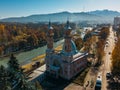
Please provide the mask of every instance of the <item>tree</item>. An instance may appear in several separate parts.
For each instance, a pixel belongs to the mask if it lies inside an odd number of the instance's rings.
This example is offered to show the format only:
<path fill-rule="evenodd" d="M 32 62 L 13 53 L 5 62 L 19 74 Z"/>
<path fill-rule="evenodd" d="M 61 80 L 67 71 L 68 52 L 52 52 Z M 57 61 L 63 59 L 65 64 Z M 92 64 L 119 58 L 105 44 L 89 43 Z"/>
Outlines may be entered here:
<path fill-rule="evenodd" d="M 76 40 L 75 38 L 75 43 L 78 50 L 80 50 L 83 46 L 83 42 L 81 38 L 77 38 Z"/>
<path fill-rule="evenodd" d="M 9 68 L 15 71 L 19 71 L 20 67 L 19 66 L 18 59 L 17 61 L 16 56 L 15 58 L 13 54 L 11 54 L 10 59 L 8 62 L 8 68 Z"/>
<path fill-rule="evenodd" d="M 117 42 L 115 47 L 112 53 L 112 67 L 111 68 L 113 75 L 117 77 L 118 78 L 119 77 L 120 79 L 120 54 L 119 56 L 120 48 L 120 38 L 118 38 L 118 42 Z"/>
<path fill-rule="evenodd" d="M 36 90 L 42 90 L 42 88 L 39 82 L 37 80 L 35 83 Z"/>
<path fill-rule="evenodd" d="M 4 68 L 5 67 L 1 65 L 0 68 L 0 88 L 3 90 L 11 90 L 11 85 L 9 81 L 8 80 L 9 78 L 7 70 Z"/>
<path fill-rule="evenodd" d="M 91 31 L 88 31 L 85 35 L 83 39 L 84 42 L 88 41 L 86 40 L 88 39 L 92 36 Z"/>
<path fill-rule="evenodd" d="M 3 47 L 1 45 L 0 47 L 0 56 L 1 56 L 3 51 Z"/>
<path fill-rule="evenodd" d="M 18 59 L 17 61 L 16 56 L 15 58 L 13 54 L 11 54 L 10 59 L 8 63 L 8 68 L 9 76 L 10 76 L 9 80 L 12 85 L 12 89 L 14 90 L 18 90 L 16 89 L 21 90 L 35 90 L 35 85 L 34 84 L 30 84 L 32 83 L 27 80 L 27 76 L 23 73 L 23 69 L 19 66 Z M 14 82 L 16 83 L 13 83 Z"/>
<path fill-rule="evenodd" d="M 6 25 L 1 24 L 0 25 L 0 30 L 3 30 L 4 32 L 5 26 Z"/>
<path fill-rule="evenodd" d="M 101 38 L 102 39 L 106 40 L 106 39 L 108 36 L 110 32 L 109 31 L 109 27 L 104 27 L 101 29 L 101 33 L 100 31 L 99 35 Z"/>

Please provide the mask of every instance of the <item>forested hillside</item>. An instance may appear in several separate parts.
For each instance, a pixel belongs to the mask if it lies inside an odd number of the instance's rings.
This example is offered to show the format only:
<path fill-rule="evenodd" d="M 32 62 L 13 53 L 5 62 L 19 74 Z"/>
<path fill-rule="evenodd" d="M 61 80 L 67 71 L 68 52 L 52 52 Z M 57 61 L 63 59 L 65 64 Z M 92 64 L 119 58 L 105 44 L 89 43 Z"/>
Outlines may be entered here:
<path fill-rule="evenodd" d="M 20 51 L 22 50 L 27 51 L 25 50 L 30 50 L 34 48 L 40 47 L 44 45 L 46 45 L 46 34 L 48 30 L 48 24 L 42 23 L 35 23 L 37 24 L 30 23 L 26 24 L 18 23 L 0 23 L 0 56 L 3 55 L 10 54 L 8 53 Z M 63 37 L 64 24 L 59 24 L 55 23 L 52 25 L 54 28 L 54 40 L 57 41 L 61 38 Z M 74 24 L 71 25 L 74 27 Z"/>

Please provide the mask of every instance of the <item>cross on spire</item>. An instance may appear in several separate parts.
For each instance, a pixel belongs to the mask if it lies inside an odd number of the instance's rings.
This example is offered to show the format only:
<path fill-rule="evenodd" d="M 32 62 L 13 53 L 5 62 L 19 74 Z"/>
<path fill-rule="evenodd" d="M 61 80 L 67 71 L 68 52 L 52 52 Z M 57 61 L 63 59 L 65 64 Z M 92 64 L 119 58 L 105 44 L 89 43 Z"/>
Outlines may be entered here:
<path fill-rule="evenodd" d="M 50 30 L 54 29 L 53 28 L 51 24 L 51 21 L 49 19 L 49 23 L 48 28 Z"/>
<path fill-rule="evenodd" d="M 70 27 L 69 18 L 67 18 L 67 23 L 66 28 L 67 30 L 71 30 L 73 28 Z"/>

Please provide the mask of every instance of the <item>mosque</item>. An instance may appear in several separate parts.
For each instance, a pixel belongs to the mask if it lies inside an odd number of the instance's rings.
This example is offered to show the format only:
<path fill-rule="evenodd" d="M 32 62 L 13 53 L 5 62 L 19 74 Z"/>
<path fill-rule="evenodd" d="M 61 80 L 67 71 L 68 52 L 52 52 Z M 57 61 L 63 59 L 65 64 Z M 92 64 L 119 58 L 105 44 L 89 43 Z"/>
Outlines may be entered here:
<path fill-rule="evenodd" d="M 74 42 L 72 39 L 72 34 L 71 36 L 72 27 L 71 29 L 69 21 L 67 21 L 66 26 L 64 32 L 64 41 L 62 50 L 58 52 L 55 51 L 53 47 L 54 40 L 53 39 L 54 34 L 52 24 L 51 26 L 51 22 L 49 22 L 49 26 L 48 27 L 49 29 L 47 33 L 47 47 L 45 60 L 46 66 L 46 74 L 53 77 L 57 78 L 61 77 L 68 80 L 72 79 L 75 76 L 81 71 L 87 67 L 87 61 L 88 63 L 87 59 L 88 53 L 82 53 L 78 51 Z"/>

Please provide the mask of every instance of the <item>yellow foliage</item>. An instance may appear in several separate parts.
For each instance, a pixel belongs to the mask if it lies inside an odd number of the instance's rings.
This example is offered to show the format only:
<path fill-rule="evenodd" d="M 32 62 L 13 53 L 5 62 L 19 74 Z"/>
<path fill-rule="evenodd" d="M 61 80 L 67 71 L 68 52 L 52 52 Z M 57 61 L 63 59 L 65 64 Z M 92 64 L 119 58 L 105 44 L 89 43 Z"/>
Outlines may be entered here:
<path fill-rule="evenodd" d="M 117 43 L 116 44 L 116 45 L 112 53 L 112 72 L 116 75 L 118 75 L 118 72 L 120 75 L 120 53 L 119 55 L 120 49 L 120 38 L 119 38 Z"/>
<path fill-rule="evenodd" d="M 25 72 L 28 71 L 30 71 L 32 68 L 32 63 L 28 63 L 30 64 L 27 64 L 20 67 L 25 69 Z"/>
<path fill-rule="evenodd" d="M 54 49 L 56 50 L 57 51 L 63 50 L 62 49 L 62 45 L 60 45 Z"/>
<path fill-rule="evenodd" d="M 0 30 L 4 30 L 5 28 L 5 27 L 2 23 L 0 26 Z"/>
<path fill-rule="evenodd" d="M 3 49 L 4 48 L 0 47 L 0 56 L 2 53 Z"/>
<path fill-rule="evenodd" d="M 80 50 L 83 46 L 83 42 L 81 38 L 77 38 L 76 40 L 75 38 L 75 43 L 78 50 Z"/>
<path fill-rule="evenodd" d="M 35 85 L 37 89 L 38 90 L 42 90 L 42 87 L 38 81 L 37 80 L 35 84 L 37 85 Z"/>
<path fill-rule="evenodd" d="M 41 55 L 40 55 L 32 59 L 34 61 L 45 58 L 45 55 L 47 54 L 43 54 Z"/>

